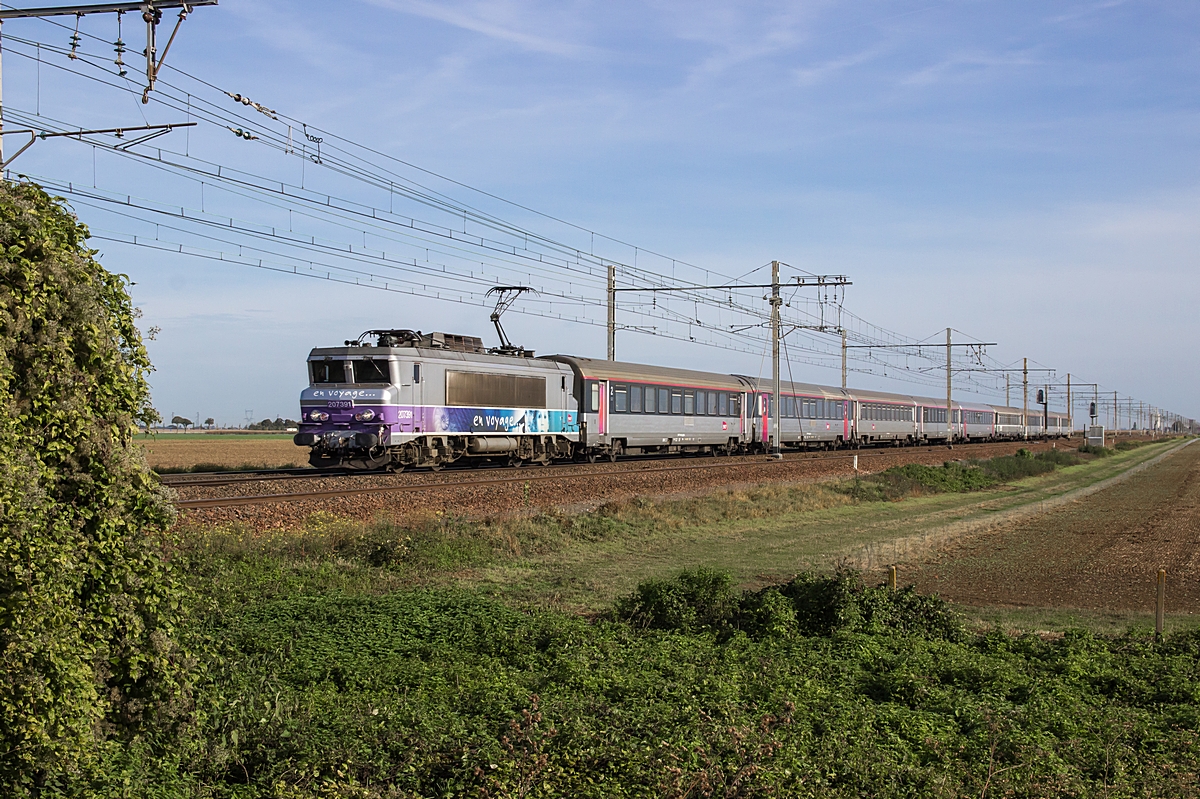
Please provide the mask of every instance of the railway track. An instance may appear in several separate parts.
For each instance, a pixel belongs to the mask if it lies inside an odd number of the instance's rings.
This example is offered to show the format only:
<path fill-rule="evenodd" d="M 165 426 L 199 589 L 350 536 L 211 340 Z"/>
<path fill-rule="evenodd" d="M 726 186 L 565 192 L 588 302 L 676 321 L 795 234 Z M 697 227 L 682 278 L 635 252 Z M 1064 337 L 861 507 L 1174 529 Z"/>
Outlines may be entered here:
<path fill-rule="evenodd" d="M 646 474 L 692 470 L 715 470 L 786 464 L 807 461 L 850 461 L 854 459 L 893 458 L 902 452 L 912 453 L 954 449 L 977 452 L 999 447 L 1011 447 L 1013 442 L 983 442 L 973 444 L 937 445 L 903 448 L 884 448 L 852 452 L 840 451 L 789 454 L 780 459 L 757 456 L 711 459 L 681 464 L 676 459 L 670 465 L 644 466 L 640 464 L 663 464 L 663 459 L 625 460 L 626 468 L 597 471 L 580 468 L 583 464 L 561 464 L 536 468 L 516 467 L 467 468 L 446 472 L 427 472 L 413 473 L 422 477 L 443 474 L 454 479 L 438 481 L 307 490 L 298 492 L 179 499 L 175 505 L 181 509 L 192 509 L 243 506 L 392 492 L 405 493 L 454 489 L 561 480 L 584 480 L 607 477 L 627 477 Z M 184 483 L 193 487 L 227 485 L 261 479 L 265 480 L 334 477 L 381 477 L 387 473 L 329 473 L 309 469 L 307 474 L 276 474 L 279 470 L 261 475 L 250 472 L 237 473 L 245 478 L 226 482 L 206 482 Z M 473 474 L 504 473 L 501 477 L 478 479 L 461 479 L 464 472 Z"/>
<path fill-rule="evenodd" d="M 171 487 L 217 487 L 251 482 L 312 479 L 381 477 L 396 474 L 383 471 L 355 471 L 340 469 L 316 469 L 309 467 L 244 470 L 221 472 L 175 473 L 159 475 L 160 482 Z M 557 463 L 546 466 L 520 466 L 480 465 L 448 466 L 439 472 L 443 474 L 462 473 L 509 472 L 525 474 L 535 471 L 574 469 L 584 465 L 577 463 Z M 624 457 L 620 463 L 627 464 L 673 462 L 695 460 L 695 455 Z M 835 452 L 791 453 L 784 456 L 788 460 L 801 460 L 848 454 L 843 449 Z M 762 463 L 762 455 L 743 455 L 725 459 L 725 463 Z M 928 451 L 947 448 L 944 444 L 903 447 L 901 451 L 914 452 Z M 856 451 L 861 455 L 896 452 L 896 448 L 873 448 Z M 1003 444 L 1012 442 L 980 442 L 976 443 L 958 443 L 955 447 L 966 448 Z M 440 473 L 429 470 L 404 472 L 413 475 L 430 475 Z"/>
<path fill-rule="evenodd" d="M 346 477 L 355 474 L 344 470 L 319 470 L 307 467 L 217 472 L 173 473 L 159 475 L 160 481 L 165 485 L 173 487 L 222 486 L 258 481 L 305 479 L 317 479 L 331 477 Z"/>

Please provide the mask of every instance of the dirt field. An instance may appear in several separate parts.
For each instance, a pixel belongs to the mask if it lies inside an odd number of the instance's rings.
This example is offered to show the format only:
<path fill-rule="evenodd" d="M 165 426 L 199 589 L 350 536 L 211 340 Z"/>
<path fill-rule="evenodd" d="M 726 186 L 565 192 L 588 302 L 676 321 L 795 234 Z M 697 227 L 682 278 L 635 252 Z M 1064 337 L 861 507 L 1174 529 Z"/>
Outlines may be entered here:
<path fill-rule="evenodd" d="M 1000 527 L 995 531 L 971 537 L 917 567 L 905 567 L 905 575 L 924 592 L 934 592 L 959 604 L 978 606 L 1069 608 L 1093 611 L 1149 611 L 1154 607 L 1156 570 L 1166 568 L 1168 612 L 1200 613 L 1200 444 L 1194 444 L 1118 484 L 1042 515 Z"/>
<path fill-rule="evenodd" d="M 161 435 L 155 438 L 141 439 L 151 468 L 182 468 L 205 464 L 214 464 L 230 467 L 239 467 L 247 465 L 274 467 L 285 465 L 307 466 L 308 449 L 295 446 L 290 435 L 216 435 L 199 433 L 184 435 Z"/>

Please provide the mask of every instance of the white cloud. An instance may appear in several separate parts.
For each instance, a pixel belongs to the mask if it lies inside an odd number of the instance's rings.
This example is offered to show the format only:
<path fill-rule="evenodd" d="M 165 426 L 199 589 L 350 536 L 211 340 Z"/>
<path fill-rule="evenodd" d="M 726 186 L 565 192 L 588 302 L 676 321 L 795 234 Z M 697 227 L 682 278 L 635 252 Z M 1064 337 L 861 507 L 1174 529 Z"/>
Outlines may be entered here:
<path fill-rule="evenodd" d="M 565 23 L 571 18 L 582 19 L 583 15 L 573 15 L 570 8 L 553 5 L 549 7 L 517 2 L 430 2 L 426 0 L 368 0 L 371 5 L 433 20 L 532 52 L 574 59 L 596 57 L 604 53 L 602 49 L 578 40 L 579 26 Z"/>
<path fill-rule="evenodd" d="M 815 85 L 851 68 L 859 66 L 875 60 L 885 51 L 881 48 L 872 48 L 857 53 L 828 60 L 812 66 L 800 67 L 795 68 L 792 73 L 797 83 L 807 86 Z"/>
<path fill-rule="evenodd" d="M 982 52 L 972 53 L 966 52 L 953 54 L 937 62 L 905 75 L 898 80 L 899 85 L 924 87 L 946 83 L 969 83 L 993 79 L 1002 74 L 1008 74 L 1018 69 L 1042 65 L 1041 61 L 1026 51 L 1001 54 L 994 54 Z"/>

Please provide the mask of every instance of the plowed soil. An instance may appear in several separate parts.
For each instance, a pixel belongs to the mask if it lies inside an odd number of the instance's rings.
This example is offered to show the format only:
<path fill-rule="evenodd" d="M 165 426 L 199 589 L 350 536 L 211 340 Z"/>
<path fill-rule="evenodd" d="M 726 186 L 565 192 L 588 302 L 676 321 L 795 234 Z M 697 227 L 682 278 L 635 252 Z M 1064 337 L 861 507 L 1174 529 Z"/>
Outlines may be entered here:
<path fill-rule="evenodd" d="M 251 435 L 212 435 L 200 433 L 193 435 L 177 435 L 146 439 L 143 444 L 151 468 L 189 468 L 201 464 L 213 464 L 233 468 L 245 466 L 276 467 L 285 465 L 304 466 L 308 464 L 308 449 L 296 446 L 290 437 Z"/>
<path fill-rule="evenodd" d="M 1055 510 L 963 540 L 907 573 L 918 588 L 964 605 L 1057 608 L 1106 611 L 1147 611 L 1154 608 L 1157 570 L 1167 571 L 1167 606 L 1171 612 L 1200 613 L 1200 444 L 1192 444 L 1124 481 Z"/>

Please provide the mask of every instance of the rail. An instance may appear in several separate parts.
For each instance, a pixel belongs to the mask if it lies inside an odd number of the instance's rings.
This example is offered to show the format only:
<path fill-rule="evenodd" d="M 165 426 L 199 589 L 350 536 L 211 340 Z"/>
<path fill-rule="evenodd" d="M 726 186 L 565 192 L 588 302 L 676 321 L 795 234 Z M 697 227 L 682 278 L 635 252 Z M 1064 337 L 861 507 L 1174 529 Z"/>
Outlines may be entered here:
<path fill-rule="evenodd" d="M 792 454 L 780 460 L 762 456 L 747 456 L 735 459 L 727 458 L 696 463 L 656 466 L 635 469 L 579 470 L 580 464 L 565 464 L 534 469 L 506 467 L 507 476 L 490 479 L 462 479 L 456 474 L 456 479 L 443 481 L 354 487 L 286 493 L 276 493 L 177 500 L 175 504 L 179 509 L 191 509 L 253 505 L 390 492 L 410 493 L 424 491 L 558 480 L 589 479 L 600 477 L 633 476 L 663 472 L 678 472 L 684 470 L 706 470 L 787 464 L 799 461 L 834 461 L 896 456 L 898 448 L 881 448 L 867 451 L 848 452 L 844 451 Z M 973 444 L 938 445 L 904 448 L 908 452 L 961 448 L 973 449 L 1008 446 L 1014 442 L 981 442 Z M 355 473 L 351 476 L 383 476 L 387 473 Z"/>

